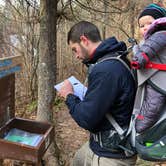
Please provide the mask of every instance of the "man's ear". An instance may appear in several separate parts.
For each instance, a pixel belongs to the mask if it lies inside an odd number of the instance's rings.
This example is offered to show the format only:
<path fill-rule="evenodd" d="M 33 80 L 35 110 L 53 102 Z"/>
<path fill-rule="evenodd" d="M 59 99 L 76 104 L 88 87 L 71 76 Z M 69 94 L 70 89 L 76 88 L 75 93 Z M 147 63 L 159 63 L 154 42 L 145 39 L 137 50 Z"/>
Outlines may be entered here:
<path fill-rule="evenodd" d="M 81 37 L 80 35 L 80 41 L 82 41 L 86 46 L 88 43 L 88 38 L 86 36 L 82 35 Z"/>

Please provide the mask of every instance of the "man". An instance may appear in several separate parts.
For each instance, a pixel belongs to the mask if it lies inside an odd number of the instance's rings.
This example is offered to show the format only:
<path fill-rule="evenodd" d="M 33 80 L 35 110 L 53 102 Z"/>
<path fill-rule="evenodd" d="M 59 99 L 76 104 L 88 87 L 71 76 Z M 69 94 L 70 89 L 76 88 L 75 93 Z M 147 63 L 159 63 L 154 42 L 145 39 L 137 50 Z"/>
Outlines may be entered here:
<path fill-rule="evenodd" d="M 99 63 L 99 59 L 109 54 L 115 55 L 119 52 L 123 52 L 126 51 L 126 46 L 123 42 L 119 42 L 113 37 L 101 42 L 100 34 L 98 28 L 93 24 L 89 22 L 85 21 L 81 21 L 72 27 L 68 34 L 68 43 L 74 53 L 75 57 L 83 61 L 87 66 L 91 66 L 91 64 L 95 64 L 89 73 L 88 78 L 88 88 L 83 101 L 73 94 L 73 88 L 69 81 L 65 79 L 64 83 L 59 92 L 59 95 L 65 98 L 70 113 L 72 117 L 77 123 L 81 127 L 90 132 L 90 138 L 88 142 L 77 152 L 73 161 L 73 166 L 120 166 L 130 166 L 135 165 L 136 157 L 134 156 L 127 158 L 123 150 L 119 149 L 121 148 L 113 149 L 107 148 L 106 142 L 109 142 L 112 138 L 112 142 L 116 142 L 116 138 L 112 137 L 117 133 L 106 117 L 107 112 L 111 114 L 121 127 L 128 126 L 129 124 L 133 106 L 135 93 L 135 83 L 130 72 L 128 70 L 122 63 L 116 60 L 105 60 Z M 97 64 L 94 63 L 98 62 Z"/>

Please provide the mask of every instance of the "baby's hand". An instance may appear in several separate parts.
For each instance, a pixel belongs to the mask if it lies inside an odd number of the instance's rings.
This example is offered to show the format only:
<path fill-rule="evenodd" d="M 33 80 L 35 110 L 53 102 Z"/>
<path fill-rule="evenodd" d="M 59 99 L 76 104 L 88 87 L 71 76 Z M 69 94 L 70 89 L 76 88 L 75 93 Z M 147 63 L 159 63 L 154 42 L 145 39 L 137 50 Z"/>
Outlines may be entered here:
<path fill-rule="evenodd" d="M 140 51 L 136 53 L 133 58 L 131 63 L 131 67 L 134 69 L 140 69 L 145 68 L 145 66 L 149 61 L 149 59 L 147 55 L 143 52 Z"/>

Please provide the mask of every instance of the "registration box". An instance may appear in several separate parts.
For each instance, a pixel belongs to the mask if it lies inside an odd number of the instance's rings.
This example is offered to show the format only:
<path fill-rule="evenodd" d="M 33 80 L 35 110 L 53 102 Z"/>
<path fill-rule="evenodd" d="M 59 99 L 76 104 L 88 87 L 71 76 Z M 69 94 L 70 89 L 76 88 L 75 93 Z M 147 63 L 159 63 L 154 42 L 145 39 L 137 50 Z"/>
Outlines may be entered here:
<path fill-rule="evenodd" d="M 0 159 L 6 159 L 6 158 L 25 161 L 35 163 L 40 163 L 44 154 L 48 148 L 54 138 L 54 128 L 50 123 L 32 120 L 20 118 L 15 117 L 15 72 L 21 71 L 21 56 L 16 56 L 18 57 L 2 58 L 0 60 Z M 31 134 L 36 136 L 40 135 L 40 138 L 36 144 L 32 144 L 26 143 L 26 140 L 31 137 Z M 17 132 L 12 135 L 10 132 L 15 130 L 15 128 Z M 9 133 L 11 134 L 10 136 L 11 140 L 6 139 Z M 22 131 L 22 135 L 18 134 L 18 131 Z M 28 132 L 28 137 L 27 135 Z"/>

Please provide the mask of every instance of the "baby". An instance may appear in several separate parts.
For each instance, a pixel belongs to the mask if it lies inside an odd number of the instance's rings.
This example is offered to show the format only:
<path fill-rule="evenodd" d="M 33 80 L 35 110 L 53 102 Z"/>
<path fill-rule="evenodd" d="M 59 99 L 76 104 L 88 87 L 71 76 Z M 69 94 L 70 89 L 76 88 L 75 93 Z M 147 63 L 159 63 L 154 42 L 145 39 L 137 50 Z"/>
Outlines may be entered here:
<path fill-rule="evenodd" d="M 131 64 L 134 69 L 138 69 L 137 71 L 138 83 L 138 87 L 144 87 L 144 97 L 140 98 L 142 101 L 139 114 L 136 120 L 136 131 L 139 133 L 145 132 L 149 128 L 153 126 L 157 121 L 163 111 L 163 107 L 166 103 L 166 83 L 165 85 L 166 77 L 166 71 L 162 71 L 166 69 L 166 10 L 156 4 L 150 4 L 142 11 L 138 18 L 138 22 L 140 31 L 140 33 L 144 38 L 144 42 L 134 48 L 134 56 Z"/>

